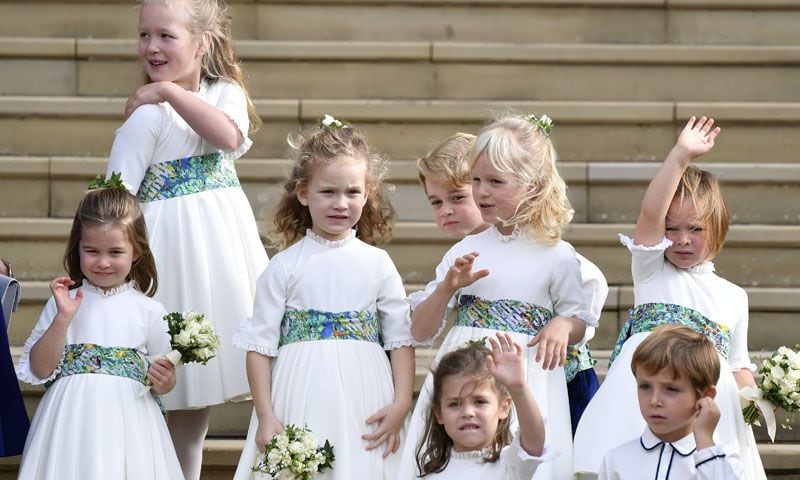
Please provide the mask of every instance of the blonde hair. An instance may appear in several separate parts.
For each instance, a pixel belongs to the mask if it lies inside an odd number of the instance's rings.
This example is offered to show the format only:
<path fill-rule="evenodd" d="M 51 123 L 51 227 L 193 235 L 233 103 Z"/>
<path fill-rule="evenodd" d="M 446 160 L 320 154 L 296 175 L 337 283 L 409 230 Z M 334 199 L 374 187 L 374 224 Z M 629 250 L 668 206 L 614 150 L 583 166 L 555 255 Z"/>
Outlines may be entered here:
<path fill-rule="evenodd" d="M 330 164 L 340 159 L 352 159 L 364 162 L 367 168 L 365 182 L 367 199 L 360 218 L 355 227 L 357 236 L 364 242 L 372 244 L 387 242 L 391 237 L 392 224 L 395 214 L 394 210 L 383 191 L 383 180 L 387 171 L 386 162 L 370 148 L 364 135 L 355 128 L 348 126 L 341 128 L 318 126 L 298 135 L 290 135 L 288 140 L 294 160 L 294 164 L 288 180 L 284 183 L 282 196 L 277 206 L 273 221 L 274 227 L 269 235 L 270 241 L 279 248 L 285 248 L 302 238 L 305 234 L 307 229 L 312 227 L 312 220 L 308 207 L 302 205 L 297 198 L 298 188 L 309 184 L 315 167 L 320 164 Z"/>
<path fill-rule="evenodd" d="M 703 334 L 684 326 L 673 324 L 657 327 L 636 349 L 631 362 L 631 371 L 636 376 L 637 370 L 641 369 L 650 374 L 656 374 L 665 368 L 669 369 L 674 378 L 685 378 L 691 383 L 699 397 L 703 397 L 703 391 L 717 383 L 720 373 L 720 365 L 719 356 L 714 346 L 708 338 Z"/>
<path fill-rule="evenodd" d="M 469 342 L 468 345 L 448 353 L 440 361 L 432 373 L 433 379 L 433 388 L 430 409 L 425 420 L 423 441 L 416 447 L 416 463 L 422 477 L 443 471 L 449 463 L 453 442 L 442 425 L 437 420 L 433 410 L 440 408 L 445 380 L 453 376 L 461 376 L 472 377 L 465 387 L 477 387 L 484 382 L 489 382 L 498 398 L 498 403 L 511 398 L 508 390 L 491 375 L 486 364 L 486 357 L 489 353 L 489 349 L 477 342 Z M 502 449 L 511 443 L 510 419 L 507 417 L 500 420 L 494 437 L 487 453 L 483 460 L 490 463 L 499 459 Z"/>
<path fill-rule="evenodd" d="M 690 200 L 695 210 L 698 221 L 704 224 L 706 234 L 705 235 L 709 253 L 708 259 L 713 258 L 723 247 L 730 224 L 729 213 L 724 201 L 718 181 L 714 175 L 709 172 L 691 165 L 684 171 L 674 197 L 682 202 L 686 199 Z"/>
<path fill-rule="evenodd" d="M 134 256 L 138 257 L 133 263 L 127 281 L 133 280 L 139 290 L 151 297 L 156 293 L 158 286 L 156 264 L 148 242 L 146 224 L 137 198 L 128 192 L 118 188 L 98 188 L 87 192 L 79 203 L 73 222 L 63 260 L 63 264 L 71 279 L 79 286 L 83 283 L 84 275 L 81 269 L 80 254 L 80 243 L 84 228 L 101 227 L 120 227 L 133 247 Z"/>
<path fill-rule="evenodd" d="M 553 244 L 560 240 L 564 229 L 572 219 L 573 211 L 566 194 L 566 185 L 556 168 L 557 154 L 550 136 L 535 124 L 516 115 L 506 114 L 484 128 L 479 132 L 470 159 L 471 167 L 481 155 L 495 169 L 510 176 L 519 188 L 518 206 L 511 218 L 501 219 L 502 225 L 518 227 L 537 241 L 548 244 Z"/>
<path fill-rule="evenodd" d="M 205 79 L 212 83 L 221 78 L 225 79 L 239 86 L 245 95 L 249 120 L 249 130 L 253 132 L 259 129 L 262 123 L 254 104 L 246 88 L 244 77 L 240 63 L 235 55 L 233 44 L 231 28 L 231 17 L 227 14 L 228 6 L 224 0 L 140 0 L 140 4 L 146 4 L 159 2 L 174 10 L 178 5 L 186 6 L 184 10 L 187 28 L 197 40 L 206 46 L 201 66 L 201 80 Z M 152 82 L 146 72 L 142 71 L 145 84 Z"/>
<path fill-rule="evenodd" d="M 416 161 L 416 166 L 421 184 L 427 195 L 426 179 L 442 184 L 451 189 L 456 189 L 471 183 L 470 167 L 468 157 L 475 143 L 476 136 L 470 134 L 459 132 L 449 138 L 428 152 L 426 156 Z"/>

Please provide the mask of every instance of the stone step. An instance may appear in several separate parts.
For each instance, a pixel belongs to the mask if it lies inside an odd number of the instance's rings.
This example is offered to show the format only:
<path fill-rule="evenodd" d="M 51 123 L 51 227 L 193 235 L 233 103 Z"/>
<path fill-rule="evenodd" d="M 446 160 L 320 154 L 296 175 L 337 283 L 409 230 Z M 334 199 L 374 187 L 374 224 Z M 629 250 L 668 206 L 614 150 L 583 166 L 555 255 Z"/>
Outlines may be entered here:
<path fill-rule="evenodd" d="M 713 116 L 725 130 L 714 151 L 703 157 L 704 162 L 752 163 L 766 158 L 772 163 L 795 163 L 800 145 L 800 136 L 795 134 L 800 120 L 800 103 L 772 102 L 611 102 L 589 101 L 516 101 L 312 99 L 255 100 L 257 107 L 266 124 L 252 136 L 255 144 L 249 153 L 252 158 L 276 158 L 285 154 L 287 135 L 329 113 L 351 122 L 363 130 L 376 148 L 394 158 L 416 158 L 429 148 L 458 131 L 475 131 L 494 113 L 508 111 L 547 113 L 557 122 L 553 137 L 563 161 L 660 161 L 673 144 L 678 133 L 689 116 L 702 113 Z M 121 124 L 125 97 L 78 97 L 0 96 L 0 155 L 17 156 L 106 156 L 110 150 L 115 131 Z"/>
<path fill-rule="evenodd" d="M 800 79 L 800 46 L 771 46 L 612 44 L 501 44 L 436 41 L 402 42 L 360 42 L 243 40 L 237 43 L 237 52 L 246 65 L 249 93 L 256 98 L 327 98 L 548 100 L 741 101 L 798 101 L 800 94 L 794 86 Z M 127 96 L 139 85 L 140 67 L 136 61 L 137 45 L 136 40 L 0 37 L 0 95 L 33 95 Z"/>
<path fill-rule="evenodd" d="M 74 209 L 90 180 L 106 171 L 106 159 L 101 157 L 0 157 L 0 217 L 73 218 Z M 633 221 L 637 216 L 642 195 L 658 166 L 655 162 L 612 163 L 608 162 L 560 162 L 560 170 L 569 187 L 568 193 L 575 212 L 573 222 L 614 223 Z M 735 223 L 796 224 L 800 218 L 800 205 L 795 200 L 800 192 L 800 165 L 764 163 L 735 164 L 729 163 L 697 163 L 699 167 L 710 170 L 720 178 L 728 207 Z M 286 173 L 291 169 L 291 161 L 279 159 L 246 159 L 237 161 L 237 169 L 245 191 L 255 212 L 264 219 L 270 218 L 272 208 L 281 194 Z M 388 181 L 396 187 L 389 195 L 401 221 L 427 221 L 431 219 L 431 210 L 420 185 L 413 160 L 392 160 L 389 165 Z"/>
<path fill-rule="evenodd" d="M 752 44 L 798 44 L 800 33 L 796 27 L 800 18 L 800 7 L 795 0 L 762 0 L 755 2 L 740 0 L 586 0 L 577 1 L 535 0 L 395 0 L 384 2 L 357 0 L 296 1 L 292 0 L 234 0 L 230 2 L 234 36 L 238 39 L 285 40 L 454 41 L 527 43 L 536 42 L 579 43 L 583 42 L 700 44 L 707 43 Z M 0 32 L 8 36 L 90 37 L 135 38 L 138 13 L 126 0 L 114 0 L 98 3 L 71 0 L 26 2 L 21 0 L 3 0 L 0 4 Z"/>

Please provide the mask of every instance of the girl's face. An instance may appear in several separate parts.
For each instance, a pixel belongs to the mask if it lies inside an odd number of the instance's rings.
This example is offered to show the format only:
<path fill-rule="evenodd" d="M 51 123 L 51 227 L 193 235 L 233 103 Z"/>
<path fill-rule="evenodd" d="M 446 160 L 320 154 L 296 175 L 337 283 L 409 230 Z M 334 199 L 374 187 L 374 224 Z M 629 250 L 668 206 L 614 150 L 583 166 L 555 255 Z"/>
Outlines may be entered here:
<path fill-rule="evenodd" d="M 173 82 L 190 91 L 198 91 L 199 85 L 202 59 L 206 48 L 189 31 L 180 9 L 170 8 L 158 0 L 141 5 L 139 25 L 139 57 L 150 80 L 154 82 L 164 81 Z"/>
<path fill-rule="evenodd" d="M 706 260 L 709 254 L 706 229 L 704 223 L 698 219 L 692 202 L 687 197 L 682 200 L 677 196 L 671 203 L 665 221 L 665 236 L 674 243 L 667 249 L 665 255 L 668 261 L 680 268 L 690 268 Z"/>
<path fill-rule="evenodd" d="M 439 405 L 434 407 L 433 411 L 438 423 L 444 426 L 446 432 L 453 442 L 453 449 L 457 452 L 463 452 L 479 450 L 490 446 L 496 434 L 500 421 L 508 417 L 512 400 L 508 398 L 500 400 L 493 384 L 490 380 L 485 380 L 478 383 L 474 383 L 476 377 L 464 375 L 451 375 L 444 378 Z"/>
<path fill-rule="evenodd" d="M 320 163 L 314 167 L 308 184 L 297 186 L 297 198 L 301 204 L 308 207 L 312 220 L 312 232 L 327 240 L 334 241 L 346 238 L 360 218 L 367 199 L 366 184 L 366 162 L 362 159 L 341 158 L 329 163 Z"/>
<path fill-rule="evenodd" d="M 123 227 L 116 225 L 104 226 L 83 227 L 79 244 L 80 268 L 85 278 L 94 285 L 104 290 L 108 290 L 118 287 L 126 282 L 134 261 L 138 259 Z"/>
<path fill-rule="evenodd" d="M 520 189 L 512 175 L 498 170 L 481 154 L 477 159 L 472 169 L 472 192 L 474 200 L 480 211 L 484 222 L 496 225 L 499 231 L 504 234 L 510 234 L 513 230 L 513 226 L 504 227 L 499 224 L 499 220 L 507 220 L 513 216 L 519 205 Z"/>
<path fill-rule="evenodd" d="M 459 239 L 486 225 L 480 211 L 473 200 L 471 187 L 468 183 L 455 189 L 437 181 L 425 179 L 425 187 L 436 225 L 451 237 Z"/>

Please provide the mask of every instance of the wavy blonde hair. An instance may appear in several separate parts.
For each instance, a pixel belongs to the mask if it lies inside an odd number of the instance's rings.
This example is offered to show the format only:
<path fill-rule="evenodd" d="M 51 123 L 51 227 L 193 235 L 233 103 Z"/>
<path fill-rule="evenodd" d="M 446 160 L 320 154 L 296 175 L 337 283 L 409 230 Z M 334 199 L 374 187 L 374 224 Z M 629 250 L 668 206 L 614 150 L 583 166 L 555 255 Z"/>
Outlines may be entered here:
<path fill-rule="evenodd" d="M 548 244 L 557 243 L 561 238 L 562 232 L 571 220 L 574 212 L 566 193 L 567 189 L 566 184 L 556 168 L 557 154 L 550 136 L 535 124 L 516 114 L 505 114 L 481 130 L 478 135 L 470 159 L 470 165 L 473 166 L 479 157 L 483 157 L 492 167 L 509 176 L 518 188 L 518 207 L 510 218 L 501 220 L 503 226 L 512 226 L 517 227 L 537 241 Z"/>
<path fill-rule="evenodd" d="M 234 52 L 231 24 L 232 18 L 227 14 L 229 5 L 223 0 L 140 0 L 140 4 L 161 3 L 172 9 L 184 7 L 184 16 L 187 28 L 197 40 L 206 47 L 201 66 L 201 80 L 205 79 L 212 83 L 221 78 L 225 79 L 239 86 L 245 95 L 249 120 L 249 130 L 253 132 L 258 130 L 263 123 L 246 88 L 244 77 L 240 63 Z M 151 83 L 151 79 L 143 69 L 143 84 Z"/>
<path fill-rule="evenodd" d="M 698 221 L 705 225 L 705 236 L 709 253 L 708 259 L 715 257 L 722 248 L 726 238 L 730 223 L 729 212 L 725 204 L 718 181 L 714 175 L 709 172 L 691 165 L 684 171 L 674 197 L 680 201 L 689 200 L 694 208 Z"/>
<path fill-rule="evenodd" d="M 475 143 L 476 136 L 466 133 L 458 132 L 428 152 L 426 156 L 417 160 L 416 165 L 420 182 L 427 195 L 426 179 L 442 184 L 452 189 L 460 188 L 471 183 L 470 165 L 468 161 L 469 155 Z"/>
<path fill-rule="evenodd" d="M 297 198 L 298 187 L 309 184 L 316 165 L 330 164 L 340 159 L 350 159 L 362 161 L 366 164 L 366 189 L 367 199 L 355 228 L 357 237 L 369 244 L 387 243 L 391 238 L 392 225 L 395 215 L 394 209 L 384 193 L 384 178 L 387 172 L 386 161 L 371 149 L 364 135 L 355 128 L 348 126 L 340 128 L 318 126 L 300 134 L 289 135 L 288 139 L 294 164 L 288 180 L 284 183 L 282 195 L 277 206 L 273 221 L 274 227 L 269 234 L 270 243 L 282 250 L 305 236 L 307 229 L 312 227 L 312 220 L 308 207 L 302 205 Z"/>

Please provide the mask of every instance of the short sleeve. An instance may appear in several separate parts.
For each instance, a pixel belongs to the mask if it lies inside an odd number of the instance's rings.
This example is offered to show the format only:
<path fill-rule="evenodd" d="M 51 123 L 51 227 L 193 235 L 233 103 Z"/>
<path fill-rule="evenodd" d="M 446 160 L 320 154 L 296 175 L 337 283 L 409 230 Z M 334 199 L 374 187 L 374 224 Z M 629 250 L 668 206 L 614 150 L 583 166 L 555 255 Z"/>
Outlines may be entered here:
<path fill-rule="evenodd" d="M 57 313 L 57 309 L 54 298 L 52 296 L 48 301 L 35 327 L 23 346 L 23 350 L 16 367 L 16 373 L 19 380 L 32 385 L 38 385 L 43 384 L 55 378 L 60 371 L 61 367 L 61 362 L 47 378 L 38 378 L 32 371 L 30 363 L 30 353 L 32 348 L 45 333 L 52 323 Z"/>
<path fill-rule="evenodd" d="M 167 313 L 163 306 L 159 303 L 154 301 L 153 307 L 149 309 L 147 313 L 149 317 L 147 339 L 146 343 L 147 355 L 156 355 L 166 353 L 172 349 L 171 344 L 171 339 L 168 332 L 168 325 L 164 317 Z"/>
<path fill-rule="evenodd" d="M 736 299 L 742 303 L 738 306 L 739 317 L 735 325 L 732 338 L 731 349 L 728 360 L 732 371 L 736 372 L 745 369 L 755 372 L 757 366 L 752 363 L 749 355 L 748 344 L 749 314 L 749 310 L 747 294 L 741 289 L 737 287 L 740 291 Z"/>
<path fill-rule="evenodd" d="M 376 303 L 378 317 L 380 322 L 383 345 L 385 350 L 391 350 L 415 344 L 410 332 L 410 310 L 405 298 L 405 292 L 402 280 L 395 266 L 387 253 L 382 251 L 383 263 L 383 271 L 380 289 Z"/>
<path fill-rule="evenodd" d="M 162 122 L 165 117 L 164 107 L 157 105 L 147 104 L 139 107 L 133 113 L 116 132 L 107 167 L 106 177 L 110 177 L 113 172 L 121 172 L 123 182 L 131 193 L 136 194 L 154 156 L 156 147 L 162 127 Z"/>
<path fill-rule="evenodd" d="M 587 307 L 591 316 L 599 321 L 601 314 L 609 292 L 607 281 L 601 270 L 593 263 L 578 253 L 575 253 L 580 265 L 581 283 L 581 290 Z"/>
<path fill-rule="evenodd" d="M 229 152 L 223 152 L 224 156 L 229 160 L 236 160 L 247 152 L 253 144 L 248 136 L 250 127 L 249 122 L 247 98 L 242 88 L 238 85 L 225 81 L 216 107 L 220 109 L 236 126 L 242 135 L 243 141 L 236 150 Z"/>
<path fill-rule="evenodd" d="M 597 326 L 599 316 L 593 315 L 589 310 L 587 301 L 584 297 L 582 286 L 580 265 L 576 253 L 571 245 L 566 242 L 562 242 L 554 248 L 555 259 L 554 272 L 550 287 L 550 296 L 553 302 L 554 314 L 561 316 L 580 318 L 589 326 Z"/>
<path fill-rule="evenodd" d="M 632 279 L 634 283 L 647 283 L 659 274 L 663 270 L 665 259 L 664 255 L 667 248 L 673 244 L 665 236 L 659 244 L 652 246 L 644 246 L 635 244 L 634 239 L 619 233 L 620 242 L 629 249 L 632 257 L 631 264 Z"/>
<path fill-rule="evenodd" d="M 241 321 L 239 328 L 233 339 L 233 345 L 244 350 L 257 352 L 263 355 L 273 357 L 277 357 L 281 323 L 286 308 L 288 277 L 280 255 L 272 259 L 257 280 L 255 298 L 252 316 Z"/>
<path fill-rule="evenodd" d="M 505 474 L 504 478 L 515 480 L 531 480 L 539 465 L 553 461 L 558 456 L 558 452 L 554 450 L 546 443 L 541 456 L 533 456 L 528 454 L 521 446 L 518 434 L 515 434 L 511 444 L 501 452 Z"/>
<path fill-rule="evenodd" d="M 441 262 L 436 268 L 435 273 L 436 277 L 426 285 L 425 289 L 414 293 L 408 297 L 408 302 L 412 311 L 420 304 L 427 299 L 444 279 L 451 266 L 454 264 L 456 257 L 450 249 L 444 256 Z M 422 345 L 431 345 L 436 338 L 440 335 L 445 326 L 446 320 L 456 305 L 456 296 L 453 296 L 448 302 L 446 311 L 441 321 L 440 327 L 434 335 L 428 339 L 419 343 Z"/>

